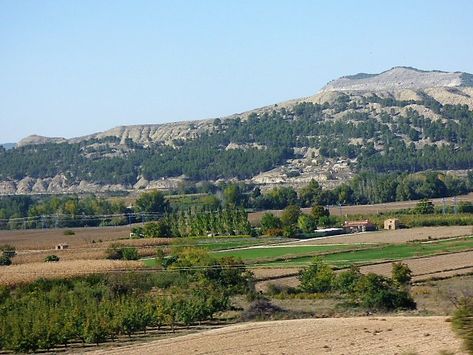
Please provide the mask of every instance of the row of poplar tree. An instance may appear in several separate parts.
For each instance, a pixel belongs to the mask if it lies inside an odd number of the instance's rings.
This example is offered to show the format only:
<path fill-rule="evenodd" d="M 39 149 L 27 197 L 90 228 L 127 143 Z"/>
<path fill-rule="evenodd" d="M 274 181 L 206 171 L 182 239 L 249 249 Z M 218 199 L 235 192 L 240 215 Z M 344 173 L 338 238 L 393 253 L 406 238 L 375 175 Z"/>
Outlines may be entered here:
<path fill-rule="evenodd" d="M 182 237 L 212 235 L 246 235 L 251 234 L 251 226 L 248 220 L 247 214 L 243 209 L 235 208 L 232 209 L 228 208 L 215 211 L 184 211 L 168 214 L 157 222 L 151 222 L 147 223 L 142 227 L 137 227 L 133 229 L 134 235 L 140 237 Z"/>

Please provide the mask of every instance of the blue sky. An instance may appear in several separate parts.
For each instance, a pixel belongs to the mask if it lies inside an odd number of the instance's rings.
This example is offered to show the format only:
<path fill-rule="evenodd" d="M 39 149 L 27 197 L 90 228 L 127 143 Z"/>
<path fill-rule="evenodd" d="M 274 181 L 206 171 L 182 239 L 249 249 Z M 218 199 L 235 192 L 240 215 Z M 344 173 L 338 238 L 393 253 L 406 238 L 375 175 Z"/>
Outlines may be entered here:
<path fill-rule="evenodd" d="M 314 94 L 328 81 L 344 75 L 362 72 L 377 73 L 399 64 L 426 69 L 473 72 L 473 28 L 471 24 L 473 1 L 362 1 L 301 1 L 256 0 L 252 1 L 208 0 L 193 1 L 45 0 L 0 0 L 0 142 L 14 142 L 30 134 L 70 137 L 83 135 L 127 124 L 157 123 L 222 116 L 289 99 Z"/>

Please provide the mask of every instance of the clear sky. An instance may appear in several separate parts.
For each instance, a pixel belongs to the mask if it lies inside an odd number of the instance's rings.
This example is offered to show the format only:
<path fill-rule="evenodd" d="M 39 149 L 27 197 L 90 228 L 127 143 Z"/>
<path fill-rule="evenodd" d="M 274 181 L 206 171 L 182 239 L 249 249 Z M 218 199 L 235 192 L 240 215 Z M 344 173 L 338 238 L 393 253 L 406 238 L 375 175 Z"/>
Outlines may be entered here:
<path fill-rule="evenodd" d="M 0 0 L 0 142 L 14 142 L 30 134 L 53 136 L 74 137 L 108 129 L 118 125 L 156 123 L 222 116 L 315 93 L 328 81 L 344 75 L 362 72 L 376 73 L 398 65 L 414 66 L 418 68 L 473 72 L 473 0 L 342 1 L 212 0 L 185 1 L 103 0 Z"/>

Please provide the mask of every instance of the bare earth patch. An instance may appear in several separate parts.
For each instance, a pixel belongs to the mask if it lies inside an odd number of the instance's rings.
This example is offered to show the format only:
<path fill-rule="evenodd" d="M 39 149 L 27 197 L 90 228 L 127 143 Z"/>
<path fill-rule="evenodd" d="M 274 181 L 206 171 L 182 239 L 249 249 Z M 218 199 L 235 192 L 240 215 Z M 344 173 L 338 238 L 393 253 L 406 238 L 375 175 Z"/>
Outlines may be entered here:
<path fill-rule="evenodd" d="M 353 318 L 339 318 L 309 319 L 245 323 L 199 333 L 150 342 L 146 344 L 120 347 L 96 351 L 95 354 L 249 354 L 382 354 L 399 354 L 411 352 L 418 354 L 437 354 L 444 349 L 459 354 L 464 354 L 461 350 L 461 341 L 455 337 L 445 317 L 399 317 L 369 318 L 365 317 Z"/>
<path fill-rule="evenodd" d="M 413 281 L 421 281 L 430 279 L 434 277 L 438 278 L 449 277 L 468 274 L 473 272 L 473 251 L 455 253 L 412 259 L 406 259 L 402 261 L 410 267 L 413 273 Z M 299 282 L 296 276 L 285 276 L 291 273 L 297 272 L 296 269 L 273 269 L 263 274 L 267 277 L 258 277 L 259 273 L 255 272 L 257 279 L 264 280 L 256 283 L 256 287 L 258 291 L 266 291 L 268 284 L 274 284 L 291 287 L 297 287 Z M 386 276 L 391 276 L 392 262 L 387 262 L 383 263 L 364 266 L 359 269 L 364 273 L 372 272 Z M 267 279 L 272 276 L 272 280 Z"/>
<path fill-rule="evenodd" d="M 415 240 L 426 240 L 430 238 L 435 239 L 442 238 L 446 238 L 469 235 L 473 234 L 473 226 L 444 226 L 440 227 L 420 227 L 408 229 L 390 230 L 384 230 L 373 232 L 368 232 L 336 236 L 324 238 L 316 238 L 299 242 L 296 244 L 305 245 L 340 244 L 373 243 L 390 243 L 399 244 Z"/>
<path fill-rule="evenodd" d="M 418 281 L 427 279 L 433 276 L 439 277 L 444 273 L 446 277 L 450 274 L 454 275 L 471 272 L 469 267 L 473 267 L 473 251 L 468 251 L 466 252 L 462 252 L 428 257 L 415 259 L 409 259 L 403 260 L 411 269 L 413 273 L 414 281 Z M 366 266 L 360 268 L 363 273 L 373 272 L 381 275 L 390 276 L 391 272 L 392 262 Z"/>

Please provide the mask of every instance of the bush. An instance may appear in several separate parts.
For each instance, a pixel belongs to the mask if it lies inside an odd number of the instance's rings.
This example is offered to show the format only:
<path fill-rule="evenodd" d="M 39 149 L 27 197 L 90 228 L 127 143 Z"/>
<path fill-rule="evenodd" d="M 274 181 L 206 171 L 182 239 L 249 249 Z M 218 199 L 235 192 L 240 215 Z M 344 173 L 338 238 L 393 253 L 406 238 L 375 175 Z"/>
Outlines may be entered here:
<path fill-rule="evenodd" d="M 126 246 L 120 243 L 112 243 L 106 252 L 106 257 L 107 259 L 116 260 L 138 260 L 139 257 L 137 248 L 133 247 Z"/>
<path fill-rule="evenodd" d="M 125 260 L 138 260 L 139 258 L 138 249 L 134 247 L 126 247 L 122 248 L 122 259 Z"/>
<path fill-rule="evenodd" d="M 47 256 L 44 260 L 46 262 L 57 262 L 61 259 L 57 256 L 55 255 L 51 255 Z"/>
<path fill-rule="evenodd" d="M 351 294 L 353 293 L 358 282 L 363 275 L 361 273 L 358 267 L 353 265 L 349 270 L 340 272 L 337 276 L 335 282 L 335 286 L 338 291 L 345 294 Z"/>
<path fill-rule="evenodd" d="M 405 264 L 400 262 L 398 263 L 393 263 L 392 266 L 392 279 L 395 284 L 399 286 L 407 286 L 410 282 L 412 279 L 412 272 L 410 268 Z"/>
<path fill-rule="evenodd" d="M 278 229 L 281 228 L 281 220 L 277 217 L 275 216 L 271 213 L 265 213 L 262 217 L 260 222 L 262 230 L 265 234 L 268 230 L 274 229 Z"/>
<path fill-rule="evenodd" d="M 302 289 L 307 292 L 327 292 L 331 290 L 333 285 L 333 282 L 335 278 L 335 274 L 331 267 L 319 258 L 317 257 L 313 259 L 313 260 L 310 266 L 300 271 L 298 278 L 301 284 Z"/>
<path fill-rule="evenodd" d="M 415 213 L 422 214 L 433 214 L 435 209 L 433 202 L 427 199 L 423 199 L 417 203 L 415 208 L 414 209 Z"/>
<path fill-rule="evenodd" d="M 0 266 L 7 266 L 12 264 L 11 258 L 5 255 L 1 255 L 0 258 Z"/>
<path fill-rule="evenodd" d="M 2 255 L 7 257 L 10 258 L 14 257 L 16 254 L 16 249 L 14 246 L 6 244 L 7 245 L 4 245 L 0 246 L 0 250 L 2 251 Z"/>
<path fill-rule="evenodd" d="M 301 208 L 295 205 L 288 205 L 283 211 L 280 218 L 283 226 L 287 226 L 294 225 L 297 223 L 298 219 L 301 214 Z"/>
<path fill-rule="evenodd" d="M 73 230 L 67 229 L 69 230 L 64 230 L 63 235 L 67 235 L 65 236 L 71 235 L 75 235 L 75 232 Z"/>
<path fill-rule="evenodd" d="M 276 314 L 281 313 L 285 310 L 277 306 L 272 304 L 268 299 L 262 298 L 263 299 L 258 299 L 252 302 L 247 310 L 244 311 L 241 315 L 241 319 L 245 321 L 257 319 L 259 320 L 264 319 L 269 319 L 273 318 Z"/>
<path fill-rule="evenodd" d="M 459 306 L 455 312 L 452 319 L 452 325 L 455 332 L 463 339 L 465 347 L 469 353 L 473 353 L 473 297 L 465 297 L 460 300 Z"/>
<path fill-rule="evenodd" d="M 265 234 L 270 237 L 279 237 L 283 236 L 283 229 L 279 228 L 271 228 L 266 230 Z"/>
<path fill-rule="evenodd" d="M 416 304 L 410 295 L 406 290 L 398 289 L 392 280 L 383 276 L 372 273 L 369 273 L 358 280 L 352 295 L 355 301 L 362 307 L 372 310 L 377 310 L 390 311 L 398 309 L 416 309 Z"/>

